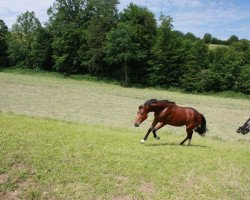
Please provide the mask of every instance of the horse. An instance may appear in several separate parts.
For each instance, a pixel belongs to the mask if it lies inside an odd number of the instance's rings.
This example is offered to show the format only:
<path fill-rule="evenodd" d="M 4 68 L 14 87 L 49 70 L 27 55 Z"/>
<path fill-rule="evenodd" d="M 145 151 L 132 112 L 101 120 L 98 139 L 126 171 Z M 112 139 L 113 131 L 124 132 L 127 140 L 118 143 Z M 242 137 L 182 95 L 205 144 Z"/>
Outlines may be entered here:
<path fill-rule="evenodd" d="M 250 117 L 243 125 L 236 130 L 237 133 L 242 133 L 243 135 L 247 134 L 250 130 Z"/>
<path fill-rule="evenodd" d="M 134 123 L 135 127 L 139 127 L 142 122 L 147 119 L 149 112 L 154 112 L 154 119 L 144 138 L 141 141 L 142 145 L 146 140 L 152 130 L 154 138 L 159 140 L 160 138 L 156 133 L 159 129 L 168 124 L 174 126 L 186 126 L 186 131 L 187 135 L 185 139 L 179 144 L 182 145 L 189 139 L 188 145 L 190 145 L 192 137 L 193 130 L 199 134 L 204 135 L 207 130 L 205 117 L 203 115 L 193 108 L 187 107 L 182 107 L 175 104 L 177 103 L 165 100 L 150 99 L 143 104 L 139 106 L 139 109 L 136 116 Z"/>

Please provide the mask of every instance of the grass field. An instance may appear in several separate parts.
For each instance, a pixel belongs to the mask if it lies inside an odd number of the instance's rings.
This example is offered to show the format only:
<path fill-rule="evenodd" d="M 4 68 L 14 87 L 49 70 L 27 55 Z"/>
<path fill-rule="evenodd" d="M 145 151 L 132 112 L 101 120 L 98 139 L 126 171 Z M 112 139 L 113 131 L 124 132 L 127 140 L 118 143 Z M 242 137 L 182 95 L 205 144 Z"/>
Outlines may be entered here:
<path fill-rule="evenodd" d="M 226 48 L 227 48 L 230 46 L 218 44 L 209 44 L 209 49 L 212 50 L 210 49 L 223 48 L 221 47 Z"/>
<path fill-rule="evenodd" d="M 249 99 L 220 98 L 211 96 L 183 94 L 161 90 L 129 88 L 125 88 L 115 85 L 52 76 L 43 74 L 37 75 L 20 74 L 1 72 L 0 77 L 0 139 L 0 199 L 145 199 L 249 199 L 250 193 L 250 156 L 249 135 L 239 135 L 235 131 L 249 116 L 250 106 Z M 179 105 L 194 107 L 206 116 L 209 131 L 206 137 L 200 137 L 195 133 L 191 146 L 179 146 L 178 144 L 185 136 L 185 128 L 166 127 L 159 131 L 161 141 L 156 141 L 151 137 L 144 145 L 138 144 L 151 122 L 147 120 L 140 129 L 133 128 L 133 122 L 138 106 L 150 98 L 168 99 L 174 101 Z"/>

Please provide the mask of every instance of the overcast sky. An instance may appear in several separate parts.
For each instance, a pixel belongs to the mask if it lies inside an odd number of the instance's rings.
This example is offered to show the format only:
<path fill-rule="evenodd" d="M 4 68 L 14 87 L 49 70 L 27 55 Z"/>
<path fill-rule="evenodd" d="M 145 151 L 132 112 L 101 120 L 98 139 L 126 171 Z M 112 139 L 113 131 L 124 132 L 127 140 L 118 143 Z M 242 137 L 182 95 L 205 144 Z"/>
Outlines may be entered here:
<path fill-rule="evenodd" d="M 118 7 L 120 11 L 124 8 L 131 2 L 146 7 L 155 14 L 156 18 L 158 18 L 161 12 L 165 15 L 169 15 L 173 17 L 173 21 L 174 29 L 179 30 L 185 33 L 190 32 L 194 33 L 196 36 L 203 37 L 204 33 L 210 33 L 214 36 L 220 39 L 227 39 L 232 35 L 236 35 L 240 38 L 250 39 L 250 0 L 120 0 Z M 54 0 L 0 0 L 0 18 L 7 24 L 9 28 L 15 23 L 17 16 L 26 11 L 34 11 L 41 22 L 44 22 L 48 20 L 47 9 L 53 4 Z"/>

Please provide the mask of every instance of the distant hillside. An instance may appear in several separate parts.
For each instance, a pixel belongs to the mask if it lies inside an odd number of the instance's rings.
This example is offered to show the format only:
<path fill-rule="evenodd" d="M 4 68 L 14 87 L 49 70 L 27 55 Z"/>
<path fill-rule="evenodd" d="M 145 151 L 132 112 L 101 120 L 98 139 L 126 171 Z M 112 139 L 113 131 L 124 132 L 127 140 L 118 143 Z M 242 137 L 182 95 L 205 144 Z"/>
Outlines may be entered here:
<path fill-rule="evenodd" d="M 216 44 L 209 44 L 209 50 L 221 47 L 225 47 L 228 48 L 229 46 L 228 45 Z"/>

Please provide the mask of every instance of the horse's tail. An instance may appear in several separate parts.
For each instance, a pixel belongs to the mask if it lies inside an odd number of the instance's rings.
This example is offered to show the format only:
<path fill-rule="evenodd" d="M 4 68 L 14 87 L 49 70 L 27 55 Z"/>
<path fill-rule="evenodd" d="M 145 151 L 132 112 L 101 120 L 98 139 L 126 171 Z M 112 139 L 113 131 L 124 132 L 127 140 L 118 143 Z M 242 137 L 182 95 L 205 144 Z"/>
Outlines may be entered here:
<path fill-rule="evenodd" d="M 194 129 L 194 131 L 201 135 L 204 135 L 206 133 L 207 129 L 206 125 L 206 121 L 205 117 L 201 114 L 201 124 L 199 126 Z"/>

